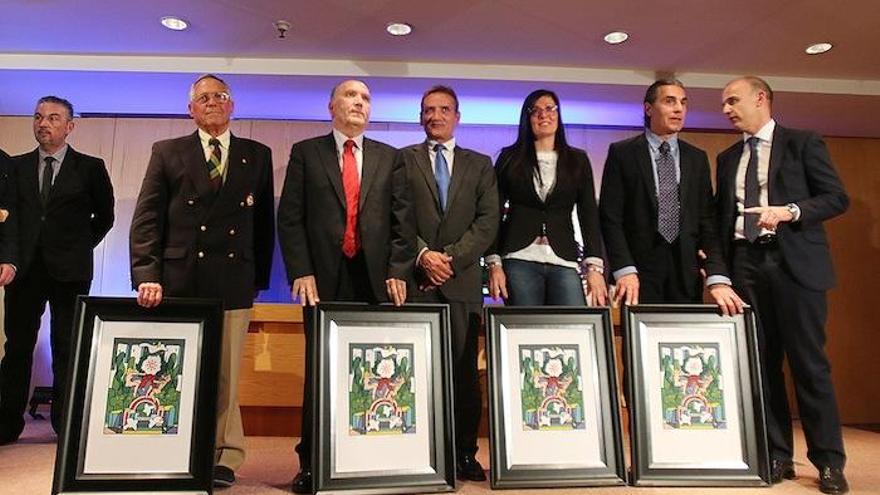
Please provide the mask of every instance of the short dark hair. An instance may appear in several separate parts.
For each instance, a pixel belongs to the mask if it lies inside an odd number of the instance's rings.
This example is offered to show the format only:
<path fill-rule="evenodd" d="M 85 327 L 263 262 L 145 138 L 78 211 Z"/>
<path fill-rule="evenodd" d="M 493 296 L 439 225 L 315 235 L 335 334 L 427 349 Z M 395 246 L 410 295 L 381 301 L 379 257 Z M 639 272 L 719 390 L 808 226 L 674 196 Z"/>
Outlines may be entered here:
<path fill-rule="evenodd" d="M 684 84 L 679 80 L 674 78 L 662 78 L 657 80 L 647 88 L 644 99 L 644 103 L 653 105 L 658 97 L 659 90 L 661 87 L 668 86 L 677 86 L 685 90 Z M 645 113 L 643 108 L 644 127 L 649 128 L 650 126 L 650 117 Z"/>
<path fill-rule="evenodd" d="M 459 110 L 459 101 L 456 93 L 451 87 L 443 85 L 435 85 L 430 88 L 424 92 L 421 99 L 420 108 L 423 109 L 426 97 L 432 94 L 436 93 L 440 93 L 445 94 L 449 96 L 453 99 L 455 106 L 455 111 L 458 112 Z"/>
<path fill-rule="evenodd" d="M 352 81 L 359 82 L 365 86 L 369 87 L 368 86 L 363 80 L 357 79 L 346 79 L 339 82 L 333 86 L 330 92 L 330 101 L 332 101 L 338 88 L 344 83 Z"/>
<path fill-rule="evenodd" d="M 48 95 L 41 98 L 37 101 L 37 106 L 44 103 L 51 103 L 58 104 L 62 106 L 67 110 L 68 116 L 68 120 L 72 120 L 74 116 L 74 111 L 73 106 L 70 101 L 66 100 L 66 99 L 51 95 Z"/>
<path fill-rule="evenodd" d="M 772 103 L 773 99 L 773 91 L 768 83 L 763 79 L 759 77 L 751 75 L 741 77 L 739 80 L 742 80 L 748 83 L 754 90 L 759 91 L 763 91 L 766 95 L 768 101 Z"/>
<path fill-rule="evenodd" d="M 229 93 L 230 97 L 232 96 L 232 92 L 230 86 L 222 79 L 218 76 L 214 74 L 209 74 L 200 75 L 191 85 L 189 91 L 189 99 L 190 101 L 194 100 L 195 96 L 195 88 L 197 84 L 203 80 L 208 79 L 212 79 L 217 81 L 223 85 L 227 93 Z"/>

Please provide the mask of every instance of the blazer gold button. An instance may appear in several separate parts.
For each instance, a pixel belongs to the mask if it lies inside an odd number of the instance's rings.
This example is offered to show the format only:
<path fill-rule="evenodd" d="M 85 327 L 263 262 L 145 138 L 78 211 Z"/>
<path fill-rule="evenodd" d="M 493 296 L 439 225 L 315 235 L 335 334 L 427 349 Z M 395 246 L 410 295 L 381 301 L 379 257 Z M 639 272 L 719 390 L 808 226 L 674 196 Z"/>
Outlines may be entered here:
<path fill-rule="evenodd" d="M 235 229 L 230 229 L 229 231 L 229 235 L 231 236 L 235 235 L 236 232 Z"/>
<path fill-rule="evenodd" d="M 207 227 L 205 225 L 201 225 L 203 226 L 200 226 L 200 230 L 203 232 L 207 230 Z"/>
<path fill-rule="evenodd" d="M 204 253 L 203 251 L 199 251 L 197 254 L 198 257 L 200 258 L 204 258 Z"/>
<path fill-rule="evenodd" d="M 234 252 L 230 252 L 229 254 L 228 252 L 228 257 L 231 259 L 235 257 L 235 253 Z"/>

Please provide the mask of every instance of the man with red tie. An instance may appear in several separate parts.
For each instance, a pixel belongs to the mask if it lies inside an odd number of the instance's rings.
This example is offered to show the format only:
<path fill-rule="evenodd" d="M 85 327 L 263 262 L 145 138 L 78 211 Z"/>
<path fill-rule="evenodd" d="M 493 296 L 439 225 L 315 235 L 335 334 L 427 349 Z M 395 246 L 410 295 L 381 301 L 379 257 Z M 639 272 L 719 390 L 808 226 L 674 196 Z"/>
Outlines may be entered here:
<path fill-rule="evenodd" d="M 414 238 L 404 165 L 395 161 L 396 149 L 364 137 L 364 131 L 369 121 L 371 102 L 370 90 L 363 81 L 345 80 L 333 88 L 329 105 L 333 129 L 330 134 L 293 144 L 278 210 L 279 241 L 293 297 L 305 306 L 313 306 L 320 301 L 392 302 L 400 306 L 406 299 L 406 280 L 410 274 L 414 258 Z M 303 404 L 302 439 L 296 450 L 300 461 L 300 470 L 293 482 L 293 492 L 310 493 L 312 487 L 311 462 L 312 394 L 310 380 L 306 376 Z M 311 331 L 312 311 L 306 311 L 306 333 Z M 306 371 L 312 357 L 306 337 Z"/>

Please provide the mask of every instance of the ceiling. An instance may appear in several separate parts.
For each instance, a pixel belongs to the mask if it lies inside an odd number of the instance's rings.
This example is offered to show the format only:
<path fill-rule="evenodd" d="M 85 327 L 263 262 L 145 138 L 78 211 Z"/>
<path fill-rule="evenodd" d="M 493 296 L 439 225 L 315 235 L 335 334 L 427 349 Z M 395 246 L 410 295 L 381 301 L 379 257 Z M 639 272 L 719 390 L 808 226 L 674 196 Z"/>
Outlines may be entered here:
<path fill-rule="evenodd" d="M 415 122 L 421 91 L 439 81 L 453 85 L 462 97 L 462 122 L 480 124 L 515 123 L 523 96 L 539 86 L 559 91 L 567 122 L 588 125 L 639 126 L 644 88 L 659 74 L 675 73 L 689 89 L 689 128 L 729 129 L 719 110 L 721 88 L 733 75 L 756 74 L 766 77 L 778 94 L 774 107 L 780 120 L 790 125 L 813 128 L 830 135 L 880 137 L 880 28 L 880 3 L 876 0 L 821 1 L 813 0 L 620 0 L 612 1 L 574 0 L 544 1 L 484 0 L 429 2 L 406 0 L 251 0 L 125 1 L 5 0 L 0 26 L 0 115 L 27 115 L 40 95 L 55 94 L 71 98 L 80 114 L 184 114 L 186 92 L 196 73 L 221 73 L 233 87 L 238 118 L 327 119 L 328 89 L 343 77 L 360 77 L 370 84 L 374 97 L 373 121 Z M 391 20 L 412 23 L 414 33 L 404 38 L 391 37 L 383 29 Z M 189 30 L 173 33 L 157 22 L 165 15 L 181 16 L 191 24 Z M 622 29 L 631 35 L 627 42 L 613 47 L 601 41 L 605 33 Z M 825 55 L 811 56 L 803 52 L 808 43 L 831 41 L 835 47 Z M 272 23 L 281 18 L 293 24 L 285 39 L 279 39 Z"/>

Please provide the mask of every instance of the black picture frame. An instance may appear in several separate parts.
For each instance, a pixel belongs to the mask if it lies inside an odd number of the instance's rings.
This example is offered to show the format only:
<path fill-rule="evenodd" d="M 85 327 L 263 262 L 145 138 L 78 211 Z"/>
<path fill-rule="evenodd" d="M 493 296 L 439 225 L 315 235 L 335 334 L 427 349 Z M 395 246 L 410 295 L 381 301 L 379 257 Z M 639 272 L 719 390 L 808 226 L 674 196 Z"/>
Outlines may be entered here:
<path fill-rule="evenodd" d="M 722 316 L 715 305 L 637 305 L 623 308 L 621 320 L 624 327 L 630 412 L 633 484 L 640 486 L 767 486 L 769 479 L 769 465 L 755 319 L 751 308 L 745 307 L 743 315 Z"/>
<path fill-rule="evenodd" d="M 141 308 L 134 298 L 95 297 L 81 296 L 77 299 L 62 433 L 58 441 L 52 493 L 127 492 L 163 492 L 212 493 L 216 415 L 217 378 L 222 332 L 223 312 L 220 300 L 204 299 L 165 298 L 159 306 L 149 309 Z M 124 422 L 112 410 L 121 376 L 135 398 L 124 410 Z M 143 456 L 137 468 L 122 460 L 132 454 L 131 448 Z M 158 412 L 159 396 L 172 404 Z M 155 464 L 144 462 L 148 453 Z M 176 403 L 166 397 L 177 397 Z"/>
<path fill-rule="evenodd" d="M 616 364 L 610 309 L 589 307 L 486 307 L 486 315 L 489 393 L 490 437 L 490 483 L 492 488 L 522 488 L 626 485 L 626 477 L 619 411 Z"/>
<path fill-rule="evenodd" d="M 313 489 L 315 493 L 388 493 L 447 492 L 455 490 L 454 444 L 450 362 L 451 350 L 448 304 L 408 304 L 404 306 L 322 303 L 317 306 L 311 340 L 313 355 L 310 377 L 315 391 L 312 464 L 313 470 Z"/>

